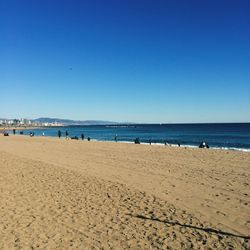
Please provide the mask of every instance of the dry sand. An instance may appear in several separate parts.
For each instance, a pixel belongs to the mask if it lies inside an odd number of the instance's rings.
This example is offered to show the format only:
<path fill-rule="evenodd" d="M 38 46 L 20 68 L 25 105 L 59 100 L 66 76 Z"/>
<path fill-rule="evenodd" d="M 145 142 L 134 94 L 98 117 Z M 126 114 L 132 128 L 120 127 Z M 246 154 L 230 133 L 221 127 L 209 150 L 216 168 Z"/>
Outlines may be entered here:
<path fill-rule="evenodd" d="M 5 137 L 0 135 L 0 249 L 138 249 L 250 249 L 249 237 L 250 233 L 250 153 L 200 149 L 190 149 L 116 143 L 76 141 L 61 139 L 18 136 Z"/>

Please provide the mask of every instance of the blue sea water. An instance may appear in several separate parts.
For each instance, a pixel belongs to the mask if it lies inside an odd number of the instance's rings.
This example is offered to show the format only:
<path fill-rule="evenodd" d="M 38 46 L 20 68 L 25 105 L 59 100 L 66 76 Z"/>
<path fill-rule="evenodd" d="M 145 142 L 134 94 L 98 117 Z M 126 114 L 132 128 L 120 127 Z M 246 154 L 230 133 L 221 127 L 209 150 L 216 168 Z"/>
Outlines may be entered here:
<path fill-rule="evenodd" d="M 144 124 L 122 125 L 105 125 L 77 126 L 58 127 L 38 129 L 29 131 L 24 130 L 24 134 L 28 134 L 33 131 L 35 132 L 35 136 L 40 135 L 44 132 L 46 136 L 57 136 L 58 130 L 61 130 L 63 137 L 68 130 L 69 136 L 80 136 L 83 132 L 85 139 L 89 136 L 92 140 L 105 141 L 114 141 L 115 136 L 117 135 L 117 140 L 124 142 L 133 142 L 138 137 L 142 143 L 148 143 L 150 139 L 154 143 L 164 144 L 165 142 L 176 145 L 179 143 L 183 146 L 198 146 L 204 139 L 210 147 L 230 149 L 235 149 L 247 151 L 250 151 L 250 123 L 218 123 L 214 124 Z"/>

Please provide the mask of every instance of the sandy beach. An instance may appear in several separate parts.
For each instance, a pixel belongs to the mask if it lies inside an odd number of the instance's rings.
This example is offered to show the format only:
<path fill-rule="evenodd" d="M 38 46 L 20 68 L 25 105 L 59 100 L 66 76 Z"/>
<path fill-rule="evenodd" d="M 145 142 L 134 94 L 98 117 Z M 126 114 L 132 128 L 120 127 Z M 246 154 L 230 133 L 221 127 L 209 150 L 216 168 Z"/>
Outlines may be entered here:
<path fill-rule="evenodd" d="M 107 142 L 93 142 L 69 140 L 55 138 L 19 136 L 0 136 L 0 249 L 130 249 L 250 249 L 250 153 L 231 151 L 168 147 Z"/>

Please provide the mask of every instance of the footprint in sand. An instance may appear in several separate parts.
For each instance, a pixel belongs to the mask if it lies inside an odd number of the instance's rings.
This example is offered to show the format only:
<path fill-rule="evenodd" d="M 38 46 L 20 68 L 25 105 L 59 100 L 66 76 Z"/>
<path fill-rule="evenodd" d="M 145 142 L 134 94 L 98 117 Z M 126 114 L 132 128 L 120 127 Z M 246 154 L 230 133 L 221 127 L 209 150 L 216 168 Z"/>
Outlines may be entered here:
<path fill-rule="evenodd" d="M 218 211 L 216 211 L 216 214 L 223 215 L 221 216 L 226 216 L 226 214 L 222 212 Z"/>

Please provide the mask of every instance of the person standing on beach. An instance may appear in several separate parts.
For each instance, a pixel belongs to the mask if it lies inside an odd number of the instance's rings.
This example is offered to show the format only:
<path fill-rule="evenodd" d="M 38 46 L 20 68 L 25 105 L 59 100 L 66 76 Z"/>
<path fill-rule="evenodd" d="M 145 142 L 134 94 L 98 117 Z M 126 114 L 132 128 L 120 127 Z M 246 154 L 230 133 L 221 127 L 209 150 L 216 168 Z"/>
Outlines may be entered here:
<path fill-rule="evenodd" d="M 136 144 L 140 144 L 140 140 L 139 137 L 137 137 L 134 142 Z"/>
<path fill-rule="evenodd" d="M 81 139 L 84 140 L 84 134 L 82 132 L 81 137 Z"/>
<path fill-rule="evenodd" d="M 67 140 L 69 135 L 68 131 L 67 130 L 65 133 L 66 137 Z"/>
<path fill-rule="evenodd" d="M 61 131 L 59 129 L 58 132 L 58 136 L 60 140 L 61 135 Z"/>
<path fill-rule="evenodd" d="M 117 133 L 115 136 L 115 142 L 117 142 Z"/>
<path fill-rule="evenodd" d="M 13 134 L 15 135 L 16 134 L 16 130 L 14 128 L 13 130 Z"/>

